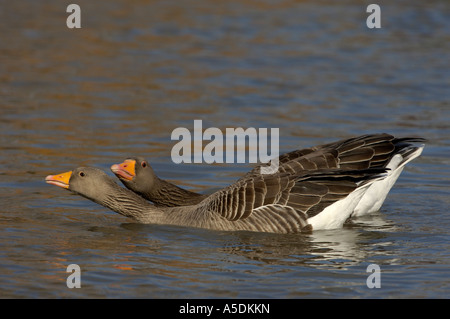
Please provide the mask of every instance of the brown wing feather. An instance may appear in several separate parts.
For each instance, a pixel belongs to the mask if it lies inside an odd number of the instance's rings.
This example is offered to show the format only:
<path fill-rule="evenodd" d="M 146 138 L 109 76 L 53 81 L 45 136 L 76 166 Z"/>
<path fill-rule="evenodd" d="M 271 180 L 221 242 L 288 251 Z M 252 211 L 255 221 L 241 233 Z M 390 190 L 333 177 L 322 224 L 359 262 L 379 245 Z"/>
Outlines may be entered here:
<path fill-rule="evenodd" d="M 391 158 L 397 151 L 397 144 L 404 142 L 404 139 L 395 139 L 392 135 L 386 134 L 376 134 L 372 135 L 364 135 L 359 137 L 342 140 L 332 143 L 321 145 L 311 148 L 293 151 L 279 156 L 279 173 L 285 172 L 291 174 L 297 174 L 302 171 L 307 170 L 316 170 L 333 168 L 350 169 L 363 169 L 381 167 L 385 167 Z M 254 168 L 243 177 L 256 176 L 260 174 L 260 168 L 271 164 L 262 164 Z M 407 141 L 412 139 L 406 139 Z"/>
<path fill-rule="evenodd" d="M 242 220 L 250 217 L 256 209 L 272 205 L 286 206 L 303 213 L 310 217 L 319 212 L 318 207 L 322 209 L 351 193 L 361 182 L 378 177 L 385 170 L 379 169 L 371 169 L 356 171 L 349 171 L 338 169 L 328 169 L 326 170 L 317 170 L 300 175 L 282 174 L 262 175 L 241 180 L 213 194 L 200 204 L 201 208 L 219 214 L 224 218 L 231 221 Z"/>
<path fill-rule="evenodd" d="M 263 207 L 278 205 L 275 211 L 280 212 L 280 207 L 289 207 L 289 211 L 295 211 L 309 217 L 314 216 L 333 203 L 345 197 L 357 188 L 360 183 L 370 179 L 377 178 L 392 156 L 401 149 L 408 139 L 394 139 L 390 134 L 375 134 L 344 140 L 307 149 L 299 150 L 284 154 L 279 157 L 279 169 L 277 173 L 268 175 L 260 175 L 260 164 L 235 183 L 213 194 L 199 204 L 201 209 L 220 214 L 224 218 L 231 221 L 244 220 L 252 217 L 255 212 L 271 212 Z"/>

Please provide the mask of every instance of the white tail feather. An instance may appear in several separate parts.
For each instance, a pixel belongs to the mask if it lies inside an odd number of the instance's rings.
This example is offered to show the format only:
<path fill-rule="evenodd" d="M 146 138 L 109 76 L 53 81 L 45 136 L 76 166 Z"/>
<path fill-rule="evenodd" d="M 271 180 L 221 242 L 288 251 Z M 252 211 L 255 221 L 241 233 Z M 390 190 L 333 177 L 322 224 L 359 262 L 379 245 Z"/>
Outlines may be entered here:
<path fill-rule="evenodd" d="M 390 190 L 397 180 L 403 170 L 405 165 L 412 160 L 420 155 L 423 152 L 424 144 L 419 147 L 413 147 L 416 149 L 405 157 L 403 157 L 400 153 L 395 155 L 386 166 L 389 170 L 387 175 L 384 179 L 374 182 L 367 190 L 356 207 L 352 215 L 353 216 L 363 216 L 378 211 L 383 204 Z"/>

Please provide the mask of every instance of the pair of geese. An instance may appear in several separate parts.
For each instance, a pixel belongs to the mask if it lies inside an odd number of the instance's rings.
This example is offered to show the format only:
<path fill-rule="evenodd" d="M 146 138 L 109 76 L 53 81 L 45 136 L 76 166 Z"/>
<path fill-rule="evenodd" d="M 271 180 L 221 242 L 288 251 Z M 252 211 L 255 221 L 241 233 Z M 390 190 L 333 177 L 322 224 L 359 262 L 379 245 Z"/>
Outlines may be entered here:
<path fill-rule="evenodd" d="M 340 228 L 348 218 L 368 214 L 379 210 L 392 187 L 407 163 L 420 155 L 424 147 L 422 138 L 396 138 L 388 134 L 371 134 L 352 138 L 287 153 L 280 156 L 278 171 L 272 174 L 261 174 L 261 168 L 271 163 L 258 165 L 234 183 L 210 195 L 199 194 L 181 188 L 157 177 L 148 162 L 141 157 L 129 158 L 120 164 L 111 165 L 111 169 L 126 187 L 121 187 L 103 171 L 92 167 L 80 167 L 72 171 L 46 177 L 46 182 L 72 191 L 114 211 L 141 223 L 166 224 L 220 230 L 234 231 L 239 230 L 276 233 L 288 233 L 309 232 L 316 230 Z"/>

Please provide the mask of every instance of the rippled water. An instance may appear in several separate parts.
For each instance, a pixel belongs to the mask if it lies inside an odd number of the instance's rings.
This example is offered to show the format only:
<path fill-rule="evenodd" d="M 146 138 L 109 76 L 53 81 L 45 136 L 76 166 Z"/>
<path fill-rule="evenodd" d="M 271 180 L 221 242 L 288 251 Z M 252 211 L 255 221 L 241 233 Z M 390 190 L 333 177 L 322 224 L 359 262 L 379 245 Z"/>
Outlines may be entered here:
<path fill-rule="evenodd" d="M 365 26 L 366 6 L 357 1 L 224 1 L 77 1 L 82 10 L 82 29 L 70 30 L 66 27 L 66 5 L 58 1 L 0 1 L 0 82 L 0 297 L 7 298 L 120 298 L 291 298 L 314 297 L 345 298 L 450 298 L 450 220 L 448 212 L 450 201 L 450 88 L 449 58 L 450 46 L 450 7 L 448 1 L 379 1 L 382 11 L 382 29 L 370 30 Z M 136 224 L 96 204 L 44 182 L 45 176 L 88 164 L 106 170 L 129 155 L 142 155 L 148 158 L 159 175 L 189 189 L 205 193 L 227 185 L 249 169 L 249 164 L 173 164 L 169 153 L 175 143 L 169 136 L 176 127 L 193 128 L 193 119 L 203 119 L 203 127 L 279 127 L 281 152 L 360 134 L 386 132 L 401 136 L 422 136 L 429 140 L 422 156 L 407 167 L 379 213 L 347 223 L 343 229 L 295 235 L 211 231 L 188 228 Z M 68 289 L 66 284 L 68 264 L 81 266 L 81 289 Z M 381 271 L 381 288 L 369 289 L 366 284 L 368 264 L 379 264 Z"/>

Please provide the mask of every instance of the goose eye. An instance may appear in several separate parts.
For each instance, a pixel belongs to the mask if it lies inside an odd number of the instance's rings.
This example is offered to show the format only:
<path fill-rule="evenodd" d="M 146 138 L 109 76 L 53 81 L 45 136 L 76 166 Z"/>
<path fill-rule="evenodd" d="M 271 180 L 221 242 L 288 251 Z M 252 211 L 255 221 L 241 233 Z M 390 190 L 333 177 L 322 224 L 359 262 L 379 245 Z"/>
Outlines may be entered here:
<path fill-rule="evenodd" d="M 81 171 L 80 173 L 79 171 L 79 176 L 82 177 L 86 176 L 85 175 L 85 173 Z"/>
<path fill-rule="evenodd" d="M 141 165 L 143 168 L 147 167 L 147 164 L 144 160 L 141 164 Z"/>

